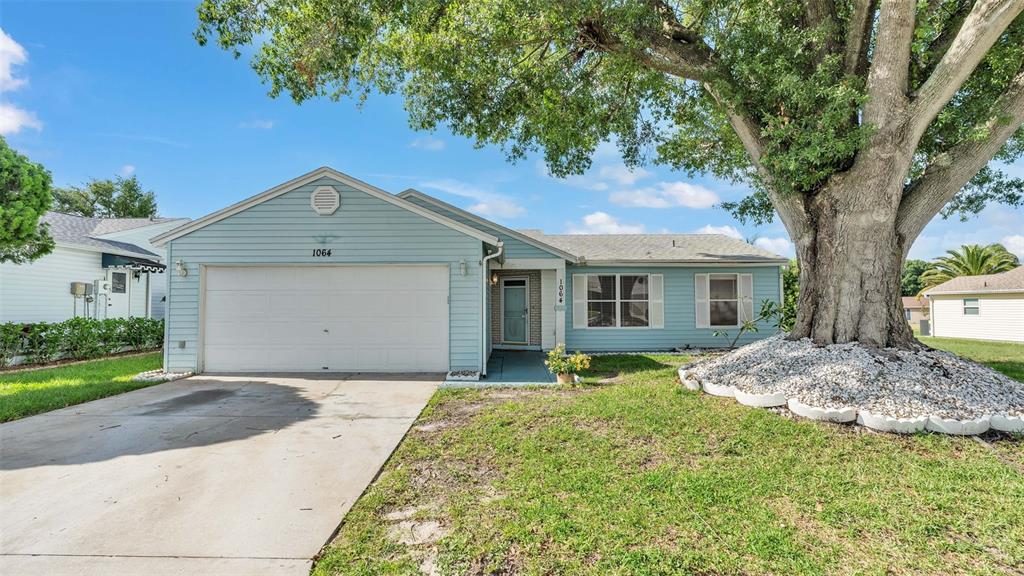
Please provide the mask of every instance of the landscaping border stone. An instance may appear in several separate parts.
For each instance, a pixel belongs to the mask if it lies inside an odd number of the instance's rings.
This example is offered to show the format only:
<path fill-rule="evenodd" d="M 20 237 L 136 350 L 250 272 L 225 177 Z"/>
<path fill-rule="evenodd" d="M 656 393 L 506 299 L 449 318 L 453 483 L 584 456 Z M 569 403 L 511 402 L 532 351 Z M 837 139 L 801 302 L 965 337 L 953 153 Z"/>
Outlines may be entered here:
<path fill-rule="evenodd" d="M 683 368 L 679 368 L 677 372 L 681 383 L 689 390 L 694 391 L 701 391 L 701 384 L 699 380 Z"/>
<path fill-rule="evenodd" d="M 1024 433 L 1024 417 L 1013 416 L 1002 414 L 991 416 L 990 423 L 990 428 L 1000 431 L 1014 433 Z"/>
<path fill-rule="evenodd" d="M 799 416 L 815 420 L 839 423 L 848 423 L 856 421 L 857 417 L 857 411 L 855 407 L 832 408 L 824 408 L 816 407 L 805 404 L 794 398 L 788 400 L 787 406 L 790 411 Z"/>
<path fill-rule="evenodd" d="M 732 398 L 735 398 L 736 388 L 732 386 L 724 385 L 720 385 L 705 381 L 700 383 L 705 393 L 707 393 L 716 396 Z"/>
<path fill-rule="evenodd" d="M 922 416 L 906 418 L 896 418 L 880 414 L 872 413 L 866 410 L 859 410 L 857 418 L 857 423 L 874 430 L 902 434 L 911 434 L 924 431 L 930 416 Z"/>
<path fill-rule="evenodd" d="M 991 417 L 987 415 L 977 419 L 961 420 L 940 417 L 935 415 L 931 415 L 926 425 L 926 429 L 930 431 L 943 433 L 953 435 L 976 435 L 981 434 L 989 430 Z"/>
<path fill-rule="evenodd" d="M 741 404 L 752 407 L 770 407 L 783 406 L 787 405 L 787 399 L 783 393 L 752 393 L 746 392 L 736 387 L 735 392 L 735 399 Z"/>

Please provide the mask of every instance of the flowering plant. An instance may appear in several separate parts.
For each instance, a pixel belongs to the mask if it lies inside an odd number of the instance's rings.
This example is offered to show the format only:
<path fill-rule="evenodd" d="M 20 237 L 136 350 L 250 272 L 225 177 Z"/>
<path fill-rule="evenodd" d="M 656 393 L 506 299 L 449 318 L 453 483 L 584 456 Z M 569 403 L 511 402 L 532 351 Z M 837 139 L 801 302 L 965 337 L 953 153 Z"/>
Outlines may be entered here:
<path fill-rule="evenodd" d="M 575 374 L 587 369 L 590 365 L 591 357 L 580 352 L 571 355 L 567 355 L 563 344 L 559 344 L 548 353 L 545 364 L 553 374 Z"/>

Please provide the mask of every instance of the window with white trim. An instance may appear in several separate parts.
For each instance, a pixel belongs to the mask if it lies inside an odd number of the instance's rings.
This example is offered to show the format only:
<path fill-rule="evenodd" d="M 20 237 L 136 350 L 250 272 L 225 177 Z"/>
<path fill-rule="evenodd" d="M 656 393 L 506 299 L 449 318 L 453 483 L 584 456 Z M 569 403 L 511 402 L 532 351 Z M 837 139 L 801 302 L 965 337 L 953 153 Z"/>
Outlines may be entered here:
<path fill-rule="evenodd" d="M 971 298 L 967 299 L 963 299 L 963 315 L 979 315 L 980 311 L 979 304 L 979 299 L 975 298 Z"/>
<path fill-rule="evenodd" d="M 650 327 L 650 293 L 649 286 L 650 274 L 587 274 L 587 328 L 624 327 Z"/>
<path fill-rule="evenodd" d="M 739 325 L 738 274 L 711 274 L 708 281 L 709 309 L 710 327 L 734 327 Z"/>

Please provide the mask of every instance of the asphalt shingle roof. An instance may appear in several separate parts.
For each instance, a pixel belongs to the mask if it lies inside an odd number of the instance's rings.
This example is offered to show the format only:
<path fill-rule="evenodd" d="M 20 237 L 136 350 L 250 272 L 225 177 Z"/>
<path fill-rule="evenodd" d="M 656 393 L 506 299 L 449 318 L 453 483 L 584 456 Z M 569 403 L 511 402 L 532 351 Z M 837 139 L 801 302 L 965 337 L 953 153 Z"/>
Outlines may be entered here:
<path fill-rule="evenodd" d="M 948 293 L 1008 291 L 1018 290 L 1024 291 L 1024 266 L 1020 266 L 1011 270 L 996 274 L 957 277 L 925 291 L 925 295 Z"/>
<path fill-rule="evenodd" d="M 694 263 L 784 263 L 789 259 L 729 236 L 713 234 L 595 234 L 561 235 L 545 234 L 536 230 L 519 230 L 519 232 L 589 261 L 681 262 Z"/>
<path fill-rule="evenodd" d="M 99 236 L 133 229 L 173 219 L 152 219 L 138 218 L 116 219 L 93 218 L 48 211 L 40 220 L 49 225 L 49 231 L 54 241 L 93 247 L 101 249 L 110 249 L 133 253 L 147 258 L 158 257 L 157 254 L 130 243 L 101 238 Z"/>

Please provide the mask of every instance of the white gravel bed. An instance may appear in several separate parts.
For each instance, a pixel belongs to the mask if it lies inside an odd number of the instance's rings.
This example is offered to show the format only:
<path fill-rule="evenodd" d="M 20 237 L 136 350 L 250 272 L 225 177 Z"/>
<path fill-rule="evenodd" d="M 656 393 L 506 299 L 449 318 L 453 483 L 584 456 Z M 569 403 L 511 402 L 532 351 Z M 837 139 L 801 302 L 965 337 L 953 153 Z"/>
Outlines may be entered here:
<path fill-rule="evenodd" d="M 192 376 L 193 372 L 165 372 L 161 369 L 157 369 L 155 370 L 145 371 L 133 376 L 131 380 L 135 381 L 152 382 L 160 382 L 171 381 L 186 378 Z"/>
<path fill-rule="evenodd" d="M 975 420 L 990 415 L 1004 415 L 1013 418 L 1024 417 L 1024 384 L 986 367 L 960 358 L 950 353 L 936 350 L 915 352 L 890 349 L 873 349 L 857 344 L 846 344 L 823 347 L 814 345 L 810 340 L 788 341 L 780 334 L 722 355 L 697 361 L 685 367 L 685 377 L 698 379 L 705 389 L 731 387 L 746 394 L 780 394 L 806 405 L 824 409 L 852 407 L 872 414 L 894 418 L 914 418 L 933 416 L 942 419 Z"/>

